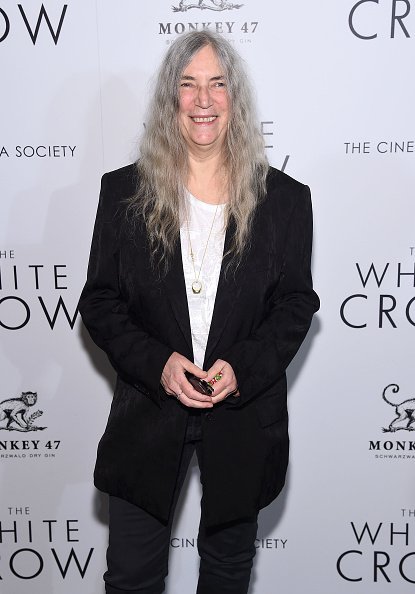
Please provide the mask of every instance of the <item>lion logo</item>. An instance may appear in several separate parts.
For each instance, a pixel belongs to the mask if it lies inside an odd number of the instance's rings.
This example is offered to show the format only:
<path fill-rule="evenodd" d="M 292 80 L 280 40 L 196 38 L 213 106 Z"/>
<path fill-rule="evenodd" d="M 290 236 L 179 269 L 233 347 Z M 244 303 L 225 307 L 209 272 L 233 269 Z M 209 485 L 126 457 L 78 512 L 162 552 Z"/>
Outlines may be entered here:
<path fill-rule="evenodd" d="M 194 8 L 203 10 L 207 10 L 220 11 L 237 9 L 241 8 L 244 4 L 235 4 L 226 0 L 199 0 L 196 2 L 191 2 L 187 4 L 184 0 L 180 0 L 179 5 L 177 6 L 172 6 L 173 12 L 185 12 L 189 10 Z"/>
<path fill-rule="evenodd" d="M 396 417 L 391 422 L 388 428 L 382 428 L 383 432 L 395 432 L 400 430 L 415 431 L 415 398 L 411 398 L 399 403 L 390 402 L 386 396 L 387 391 L 390 389 L 395 394 L 399 391 L 400 387 L 396 384 L 387 385 L 383 391 L 382 396 L 386 403 L 395 408 Z"/>
<path fill-rule="evenodd" d="M 34 421 L 44 413 L 40 410 L 33 411 L 33 408 L 37 401 L 37 392 L 26 391 L 28 392 L 22 392 L 20 397 L 8 399 L 0 402 L 0 423 L 6 421 L 5 426 L 0 426 L 0 430 L 19 431 L 26 432 L 28 431 L 43 430 L 47 427 L 40 427 L 34 424 Z"/>

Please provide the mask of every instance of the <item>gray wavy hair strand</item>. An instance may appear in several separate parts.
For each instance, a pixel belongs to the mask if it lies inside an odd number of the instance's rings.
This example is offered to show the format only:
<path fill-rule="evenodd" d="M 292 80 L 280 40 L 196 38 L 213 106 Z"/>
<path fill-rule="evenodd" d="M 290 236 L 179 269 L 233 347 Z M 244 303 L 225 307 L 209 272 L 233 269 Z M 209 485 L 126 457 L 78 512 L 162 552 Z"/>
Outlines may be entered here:
<path fill-rule="evenodd" d="M 250 228 L 256 206 L 264 195 L 268 163 L 265 153 L 264 142 L 256 117 L 250 84 L 241 58 L 228 41 L 222 36 L 207 30 L 190 32 L 181 36 L 172 43 L 159 70 L 144 132 L 139 146 L 140 156 L 136 164 L 139 176 L 139 184 L 136 195 L 130 199 L 129 211 L 133 219 L 144 217 L 153 264 L 167 271 L 170 257 L 180 234 L 180 218 L 188 172 L 188 153 L 186 143 L 180 130 L 178 117 L 180 84 L 182 73 L 198 51 L 209 44 L 213 47 L 222 68 L 229 97 L 230 111 L 229 121 L 223 149 L 223 166 L 226 173 L 228 200 L 226 211 L 226 222 L 233 218 L 236 230 L 229 251 L 231 264 L 239 265 L 244 250 L 249 243 Z"/>

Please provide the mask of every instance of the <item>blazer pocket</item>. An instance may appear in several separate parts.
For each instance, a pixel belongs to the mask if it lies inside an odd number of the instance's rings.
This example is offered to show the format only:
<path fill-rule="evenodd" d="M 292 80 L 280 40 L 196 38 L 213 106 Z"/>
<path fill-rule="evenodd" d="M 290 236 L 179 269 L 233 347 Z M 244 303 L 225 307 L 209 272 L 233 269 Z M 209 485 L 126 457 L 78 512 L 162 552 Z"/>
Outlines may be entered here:
<path fill-rule="evenodd" d="M 278 394 L 269 395 L 265 398 L 259 398 L 254 402 L 259 422 L 262 427 L 267 427 L 287 417 L 288 413 L 287 408 L 287 403 L 286 398 Z"/>

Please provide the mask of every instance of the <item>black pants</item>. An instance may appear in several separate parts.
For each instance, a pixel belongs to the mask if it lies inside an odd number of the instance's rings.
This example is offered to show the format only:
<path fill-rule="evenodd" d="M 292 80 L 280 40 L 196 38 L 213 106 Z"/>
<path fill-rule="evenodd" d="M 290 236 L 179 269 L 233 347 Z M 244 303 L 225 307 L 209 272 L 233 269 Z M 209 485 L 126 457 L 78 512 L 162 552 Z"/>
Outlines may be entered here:
<path fill-rule="evenodd" d="M 164 590 L 164 581 L 168 571 L 168 560 L 171 530 L 175 508 L 193 452 L 196 448 L 203 483 L 203 471 L 200 454 L 201 424 L 200 414 L 195 413 L 190 415 L 170 518 L 167 526 L 140 508 L 116 497 L 110 497 L 109 547 L 107 553 L 108 570 L 104 575 L 107 594 L 162 594 Z M 254 544 L 257 531 L 257 516 L 209 529 L 204 526 L 203 504 L 198 537 L 198 549 L 200 557 L 200 567 L 197 594 L 247 594 L 251 570 L 256 550 Z"/>

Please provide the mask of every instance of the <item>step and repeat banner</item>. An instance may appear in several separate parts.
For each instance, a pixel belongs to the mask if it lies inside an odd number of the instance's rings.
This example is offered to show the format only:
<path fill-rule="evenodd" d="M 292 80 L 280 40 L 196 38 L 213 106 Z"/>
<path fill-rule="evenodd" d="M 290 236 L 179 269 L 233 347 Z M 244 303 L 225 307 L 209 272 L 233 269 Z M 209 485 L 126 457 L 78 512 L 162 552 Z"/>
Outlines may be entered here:
<path fill-rule="evenodd" d="M 133 161 L 154 74 L 168 45 L 183 32 L 208 27 L 224 34 L 244 57 L 252 78 L 270 163 L 312 187 L 315 220 L 314 279 L 323 305 L 299 354 L 289 369 L 291 429 L 291 464 L 285 488 L 279 499 L 261 513 L 251 594 L 404 593 L 414 592 L 415 576 L 415 388 L 414 361 L 415 311 L 415 140 L 414 103 L 415 1 L 407 0 L 274 1 L 240 0 L 69 1 L 0 0 L 0 333 L 0 593 L 5 594 L 102 594 L 107 536 L 107 501 L 91 484 L 97 442 L 105 426 L 115 377 L 105 357 L 90 341 L 76 309 L 85 274 L 102 173 Z M 196 543 L 200 493 L 197 466 L 192 464 L 171 540 L 171 566 L 167 592 L 194 593 L 198 562 Z"/>

